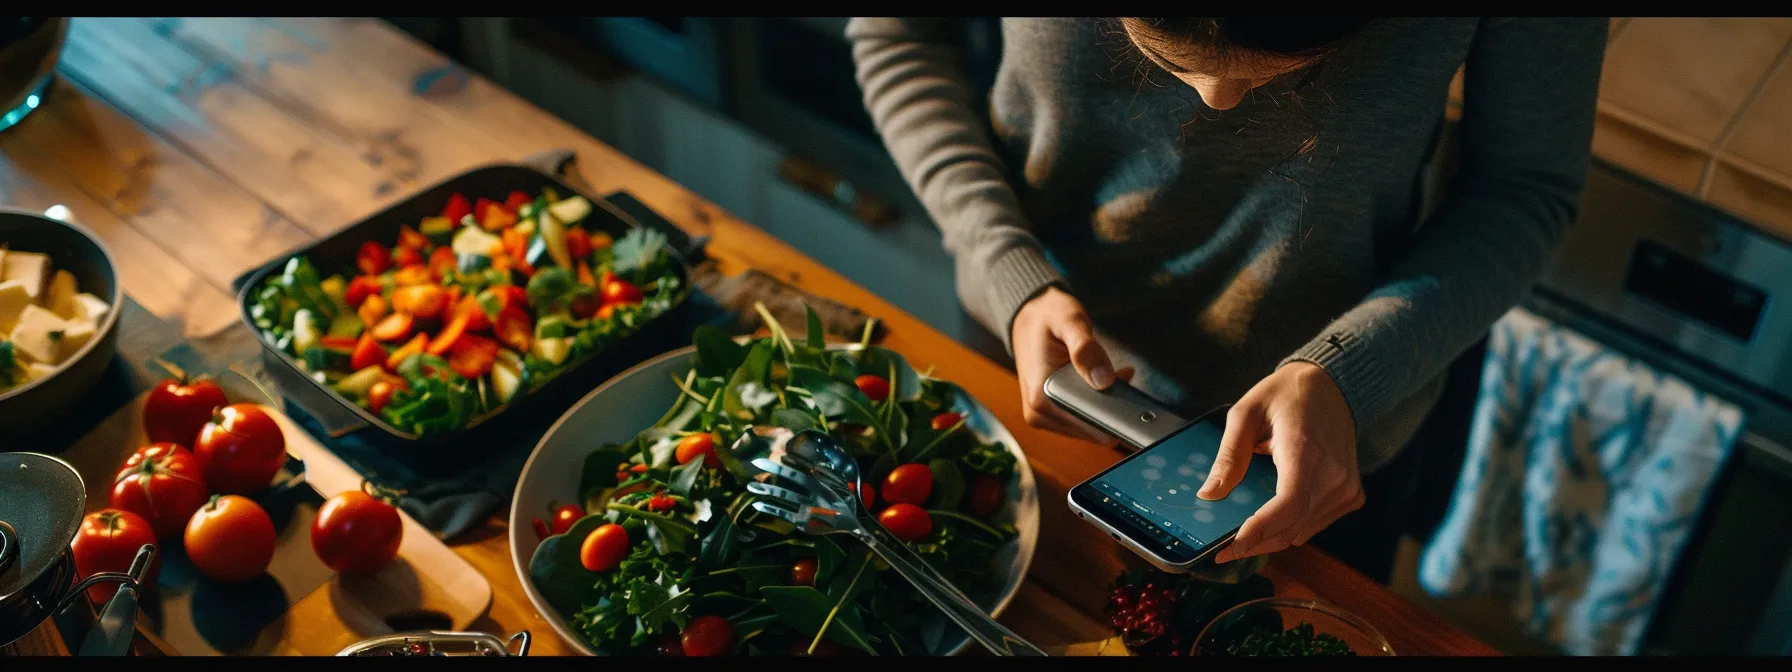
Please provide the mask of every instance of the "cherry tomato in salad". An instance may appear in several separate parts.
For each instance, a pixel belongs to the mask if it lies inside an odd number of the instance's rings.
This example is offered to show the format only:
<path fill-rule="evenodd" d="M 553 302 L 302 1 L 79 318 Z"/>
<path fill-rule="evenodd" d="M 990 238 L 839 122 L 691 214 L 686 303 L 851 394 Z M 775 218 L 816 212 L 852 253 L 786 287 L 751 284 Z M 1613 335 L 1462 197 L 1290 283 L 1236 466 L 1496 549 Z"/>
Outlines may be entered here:
<path fill-rule="evenodd" d="M 398 247 L 403 248 L 408 248 L 421 251 L 429 246 L 429 239 L 407 224 L 406 224 L 401 226 L 398 237 Z"/>
<path fill-rule="evenodd" d="M 401 341 L 410 335 L 415 322 L 411 314 L 401 312 L 394 312 L 383 319 L 372 327 L 369 332 L 376 340 L 387 342 Z"/>
<path fill-rule="evenodd" d="M 453 250 L 448 246 L 443 246 L 435 249 L 430 255 L 427 262 L 428 271 L 437 279 L 448 277 L 458 268 L 458 260 Z"/>
<path fill-rule="evenodd" d="M 386 350 L 380 346 L 371 333 L 364 333 L 357 341 L 351 354 L 350 365 L 356 372 L 371 366 L 377 366 L 384 362 L 387 355 Z"/>
<path fill-rule="evenodd" d="M 376 415 L 380 414 L 384 407 L 388 404 L 398 388 L 389 381 L 382 380 L 374 383 L 369 389 L 367 397 L 369 411 Z"/>
<path fill-rule="evenodd" d="M 854 382 L 861 392 L 872 401 L 881 402 L 887 399 L 890 392 L 890 383 L 883 377 L 871 374 L 857 376 Z"/>
<path fill-rule="evenodd" d="M 377 276 L 367 275 L 360 275 L 351 280 L 345 291 L 345 302 L 351 309 L 358 309 L 368 297 L 381 295 L 383 289 L 383 285 Z"/>
<path fill-rule="evenodd" d="M 245 583 L 264 574 L 274 554 L 276 542 L 276 531 L 268 514 L 252 500 L 238 495 L 223 495 L 214 497 L 197 511 L 189 522 L 184 535 L 184 546 L 189 559 L 200 572 L 215 580 L 226 583 Z"/>
<path fill-rule="evenodd" d="M 685 464 L 701 457 L 706 468 L 717 468 L 721 466 L 719 458 L 715 455 L 716 441 L 713 435 L 706 433 L 696 433 L 686 437 L 679 442 L 675 452 L 675 457 L 680 464 Z"/>
<path fill-rule="evenodd" d="M 878 515 L 878 522 L 901 541 L 914 542 L 927 537 L 932 530 L 931 517 L 925 510 L 913 504 L 903 503 L 893 503 Z"/>
<path fill-rule="evenodd" d="M 435 319 L 441 316 L 448 306 L 449 297 L 446 290 L 438 285 L 417 285 L 398 288 L 394 293 L 392 299 L 392 309 L 398 313 L 407 313 L 419 319 Z"/>
<path fill-rule="evenodd" d="M 799 586 L 814 586 L 819 561 L 813 557 L 805 557 L 796 560 L 792 567 L 791 574 L 791 584 Z"/>
<path fill-rule="evenodd" d="M 1000 510 L 1006 499 L 1006 486 L 1002 479 L 992 475 L 980 474 L 972 478 L 968 488 L 968 497 L 965 503 L 968 510 L 972 515 L 981 518 L 987 518 Z"/>
<path fill-rule="evenodd" d="M 507 196 L 503 205 L 511 211 L 517 211 L 524 205 L 531 203 L 535 200 L 525 193 L 521 191 L 512 191 Z"/>
<path fill-rule="evenodd" d="M 536 518 L 532 520 L 532 527 L 538 538 L 544 540 L 552 534 L 547 523 L 540 518 Z"/>
<path fill-rule="evenodd" d="M 85 516 L 70 546 L 78 578 L 84 578 L 102 572 L 127 572 L 140 548 L 146 544 L 156 544 L 157 538 L 150 523 L 138 514 L 116 509 L 103 509 Z M 103 603 L 111 599 L 120 584 L 106 583 L 87 588 L 88 598 L 95 603 Z M 152 580 L 158 575 L 162 554 L 158 550 L 146 576 Z"/>
<path fill-rule="evenodd" d="M 529 316 L 518 307 L 511 305 L 502 309 L 492 321 L 494 334 L 500 342 L 520 352 L 528 352 L 533 338 L 533 328 Z"/>
<path fill-rule="evenodd" d="M 465 195 L 457 192 L 451 195 L 440 216 L 448 219 L 452 225 L 459 226 L 463 218 L 472 212 L 472 207 Z"/>
<path fill-rule="evenodd" d="M 491 371 L 500 348 L 497 341 L 473 334 L 462 334 L 450 349 L 448 359 L 450 367 L 457 373 L 469 380 L 476 380 Z"/>
<path fill-rule="evenodd" d="M 923 504 L 931 494 L 933 483 L 933 475 L 931 470 L 926 464 L 904 464 L 893 469 L 885 478 L 881 493 L 884 500 L 891 503 Z"/>
<path fill-rule="evenodd" d="M 327 566 L 338 573 L 360 573 L 374 571 L 392 562 L 398 554 L 403 535 L 403 522 L 394 506 L 361 490 L 344 491 L 329 499 L 318 509 L 310 531 L 310 541 L 315 554 Z"/>
<path fill-rule="evenodd" d="M 392 253 L 394 264 L 400 268 L 425 265 L 425 259 L 420 248 L 403 246 L 402 242 L 399 247 L 394 248 Z"/>
<path fill-rule="evenodd" d="M 567 249 L 570 257 L 582 263 L 589 259 L 593 250 L 588 232 L 583 228 L 576 226 L 568 226 L 566 232 L 566 239 Z"/>
<path fill-rule="evenodd" d="M 219 409 L 212 420 L 202 430 L 193 451 L 206 482 L 213 492 L 228 494 L 247 494 L 266 488 L 287 461 L 286 443 L 280 426 L 256 404 L 238 403 Z"/>
<path fill-rule="evenodd" d="M 210 420 L 214 410 L 230 404 L 225 393 L 215 380 L 202 376 L 189 379 L 185 377 L 164 379 L 151 390 L 143 405 L 143 422 L 150 442 L 170 442 L 185 446 L 192 446 L 204 425 Z"/>
<path fill-rule="evenodd" d="M 552 535 L 564 534 L 575 523 L 588 514 L 583 507 L 572 504 L 567 504 L 553 508 L 551 514 L 551 522 L 550 530 Z"/>
<path fill-rule="evenodd" d="M 953 412 L 942 412 L 934 416 L 930 421 L 930 427 L 936 431 L 944 431 L 958 424 L 963 418 L 960 414 Z"/>
<path fill-rule="evenodd" d="M 582 543 L 580 553 L 581 564 L 587 569 L 594 572 L 605 571 L 615 567 L 628 555 L 630 544 L 627 531 L 620 525 L 612 523 L 601 526 L 592 531 Z"/>
<path fill-rule="evenodd" d="M 644 464 L 635 464 L 633 465 L 618 469 L 616 482 L 620 483 L 625 481 L 632 477 L 646 472 L 649 468 Z"/>
<path fill-rule="evenodd" d="M 210 494 L 203 475 L 192 453 L 175 443 L 159 442 L 140 448 L 129 457 L 116 475 L 109 499 L 109 507 L 137 514 L 149 522 L 157 537 L 166 539 L 179 536 L 193 513 L 209 499 Z"/>
<path fill-rule="evenodd" d="M 644 506 L 646 510 L 654 512 L 669 512 L 676 508 L 676 501 L 673 497 L 663 494 L 656 494 L 648 499 Z"/>
<path fill-rule="evenodd" d="M 383 245 L 376 241 L 365 241 L 357 250 L 357 268 L 365 275 L 377 275 L 392 267 L 392 259 L 390 251 Z"/>
<path fill-rule="evenodd" d="M 694 657 L 726 655 L 733 646 L 734 634 L 732 624 L 724 618 L 716 615 L 703 615 L 691 620 L 681 634 L 681 641 L 685 655 Z"/>
<path fill-rule="evenodd" d="M 365 326 L 370 328 L 390 313 L 390 304 L 381 294 L 375 293 L 365 297 L 357 310 L 357 315 Z"/>
<path fill-rule="evenodd" d="M 613 277 L 603 284 L 601 292 L 604 304 L 637 304 L 642 302 L 643 295 L 640 289 L 628 281 Z"/>

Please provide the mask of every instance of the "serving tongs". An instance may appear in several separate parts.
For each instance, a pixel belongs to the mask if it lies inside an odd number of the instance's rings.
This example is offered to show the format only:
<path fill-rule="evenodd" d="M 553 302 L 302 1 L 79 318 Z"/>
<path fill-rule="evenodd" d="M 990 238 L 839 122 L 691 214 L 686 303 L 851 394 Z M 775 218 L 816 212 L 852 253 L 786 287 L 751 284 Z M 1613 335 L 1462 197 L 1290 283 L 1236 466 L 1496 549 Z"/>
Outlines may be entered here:
<path fill-rule="evenodd" d="M 426 653 L 410 655 L 475 656 L 526 656 L 531 642 L 530 633 L 524 629 L 503 640 L 491 634 L 479 632 L 425 631 L 389 634 L 371 638 L 349 646 L 335 655 L 340 656 L 364 656 L 401 655 L 415 645 L 422 645 Z"/>
<path fill-rule="evenodd" d="M 859 496 L 861 477 L 856 461 L 829 435 L 812 429 L 794 433 L 782 429 L 766 428 L 747 433 L 733 445 L 737 456 L 763 453 L 769 441 L 769 454 L 746 462 L 760 474 L 745 489 L 764 498 L 752 504 L 754 510 L 788 521 L 808 535 L 845 534 L 854 537 L 887 562 L 974 639 L 998 656 L 1043 656 L 1048 655 L 1002 625 L 876 521 Z"/>

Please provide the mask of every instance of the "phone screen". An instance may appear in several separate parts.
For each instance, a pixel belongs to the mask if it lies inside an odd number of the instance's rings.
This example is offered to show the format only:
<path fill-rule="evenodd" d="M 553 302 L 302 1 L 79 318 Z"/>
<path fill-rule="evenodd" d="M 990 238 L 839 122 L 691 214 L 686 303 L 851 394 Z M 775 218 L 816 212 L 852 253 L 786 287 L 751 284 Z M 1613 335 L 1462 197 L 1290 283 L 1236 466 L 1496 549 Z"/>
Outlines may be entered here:
<path fill-rule="evenodd" d="M 1275 494 L 1276 473 L 1270 456 L 1255 454 L 1242 482 L 1220 501 L 1208 501 L 1195 496 L 1211 469 L 1223 432 L 1223 415 L 1217 415 L 1191 424 L 1094 477 L 1076 489 L 1079 504 L 1145 546 L 1158 550 L 1171 562 L 1187 562 L 1211 544 L 1233 532 Z"/>

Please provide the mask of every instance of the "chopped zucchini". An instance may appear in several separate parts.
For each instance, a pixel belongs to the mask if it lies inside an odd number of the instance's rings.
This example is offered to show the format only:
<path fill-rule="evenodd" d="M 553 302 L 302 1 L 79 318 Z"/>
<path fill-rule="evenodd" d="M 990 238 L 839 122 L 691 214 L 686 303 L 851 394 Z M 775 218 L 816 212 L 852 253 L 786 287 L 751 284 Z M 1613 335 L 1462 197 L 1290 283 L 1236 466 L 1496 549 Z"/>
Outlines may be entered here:
<path fill-rule="evenodd" d="M 521 388 L 523 361 L 515 353 L 508 350 L 501 350 L 491 372 L 492 389 L 499 404 L 509 403 L 514 399 Z"/>
<path fill-rule="evenodd" d="M 317 344 L 322 335 L 317 324 L 317 318 L 311 310 L 301 308 L 295 313 L 293 323 L 293 346 L 295 354 L 302 356 Z"/>
<path fill-rule="evenodd" d="M 460 254 L 456 256 L 458 260 L 457 267 L 458 271 L 464 273 L 470 273 L 482 270 L 488 268 L 492 265 L 492 258 L 486 255 L 472 254 Z"/>
<path fill-rule="evenodd" d="M 571 324 L 564 318 L 558 315 L 547 315 L 540 318 L 536 325 L 535 334 L 536 339 L 556 339 L 569 336 L 574 330 Z"/>
<path fill-rule="evenodd" d="M 338 304 L 345 304 L 346 282 L 342 276 L 338 275 L 333 275 L 320 282 L 320 286 L 325 294 Z"/>
<path fill-rule="evenodd" d="M 419 224 L 419 232 L 430 240 L 432 244 L 438 245 L 449 244 L 453 236 L 454 226 L 451 221 L 444 217 L 425 217 Z"/>
<path fill-rule="evenodd" d="M 578 222 L 588 216 L 592 209 L 592 205 L 588 200 L 581 196 L 574 195 L 566 199 L 555 202 L 546 209 L 557 219 L 561 222 L 570 225 Z"/>
<path fill-rule="evenodd" d="M 476 226 L 462 228 L 454 235 L 451 247 L 457 256 L 466 255 L 489 255 L 496 249 L 502 247 L 501 239 Z"/>
<path fill-rule="evenodd" d="M 382 367 L 378 365 L 373 365 L 360 370 L 344 378 L 334 386 L 337 391 L 346 395 L 361 397 L 366 396 L 373 385 L 385 377 L 385 373 Z"/>
<path fill-rule="evenodd" d="M 532 267 L 539 270 L 547 265 L 552 258 L 549 247 L 543 236 L 537 235 L 531 239 L 525 254 L 525 261 Z"/>
<path fill-rule="evenodd" d="M 541 238 L 545 243 L 549 254 L 557 265 L 563 268 L 573 269 L 574 265 L 567 246 L 566 237 L 566 227 L 550 207 L 538 217 L 538 230 Z"/>
<path fill-rule="evenodd" d="M 350 312 L 345 312 L 332 320 L 326 335 L 342 337 L 359 337 L 365 326 L 357 314 Z"/>
<path fill-rule="evenodd" d="M 532 354 L 556 366 L 564 363 L 569 354 L 573 339 L 569 337 L 561 337 L 557 338 L 539 338 L 535 340 L 531 347 Z"/>

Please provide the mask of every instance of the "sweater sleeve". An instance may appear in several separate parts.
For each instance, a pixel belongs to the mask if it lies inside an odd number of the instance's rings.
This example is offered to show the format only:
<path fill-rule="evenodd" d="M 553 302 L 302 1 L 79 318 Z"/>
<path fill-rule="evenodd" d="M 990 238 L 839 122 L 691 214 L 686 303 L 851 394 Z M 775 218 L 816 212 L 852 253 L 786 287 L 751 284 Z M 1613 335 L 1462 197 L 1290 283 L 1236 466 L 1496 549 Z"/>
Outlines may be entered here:
<path fill-rule="evenodd" d="M 1000 162 L 972 104 L 973 91 L 962 63 L 962 49 L 945 37 L 964 26 L 953 20 L 902 18 L 854 18 L 847 28 L 865 105 L 894 160 L 943 234 L 944 246 L 954 259 L 957 292 L 968 313 L 1012 348 L 1009 337 L 1012 319 L 1022 304 L 1051 285 L 1064 280 L 1045 257 L 1000 166 Z"/>
<path fill-rule="evenodd" d="M 1320 335 L 1284 361 L 1310 361 L 1327 370 L 1350 404 L 1359 431 L 1435 377 L 1531 289 L 1578 208 L 1579 195 L 1586 178 L 1607 26 L 1603 18 L 1483 19 L 1466 58 L 1458 168 L 1436 213 L 1419 228 L 1412 246 L 1362 302 L 1329 325 Z"/>

